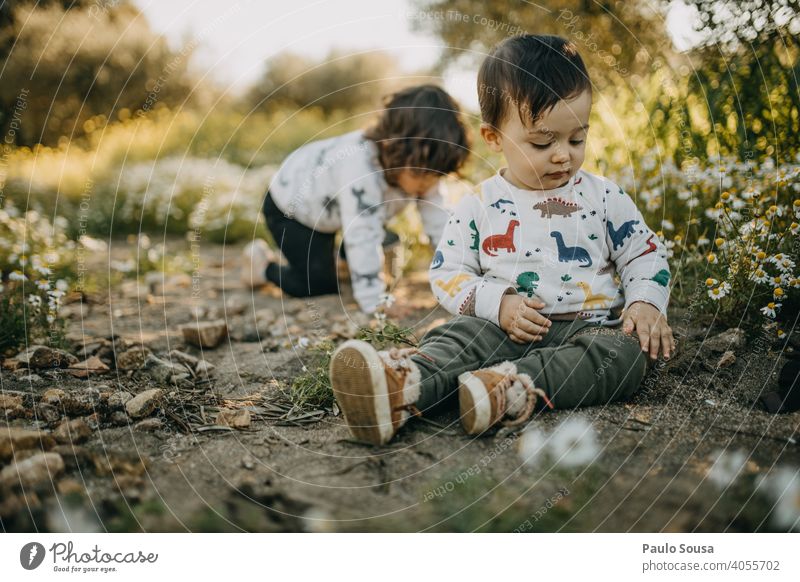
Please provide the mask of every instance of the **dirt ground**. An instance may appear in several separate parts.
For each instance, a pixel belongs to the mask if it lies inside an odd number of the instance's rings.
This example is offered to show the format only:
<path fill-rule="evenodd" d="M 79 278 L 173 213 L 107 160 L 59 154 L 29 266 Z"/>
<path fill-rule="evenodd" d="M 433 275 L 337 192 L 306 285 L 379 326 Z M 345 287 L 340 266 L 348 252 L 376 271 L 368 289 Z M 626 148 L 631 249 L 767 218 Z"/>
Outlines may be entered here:
<path fill-rule="evenodd" d="M 770 415 L 752 406 L 760 391 L 773 387 L 788 346 L 761 338 L 735 351 L 736 361 L 725 369 L 716 367 L 721 355 L 702 342 L 724 330 L 700 328 L 691 312 L 676 310 L 670 316 L 680 342 L 680 353 L 668 366 L 658 365 L 631 402 L 573 411 L 547 412 L 532 421 L 547 430 L 572 415 L 592 421 L 602 452 L 588 468 L 524 467 L 516 451 L 517 435 L 501 434 L 474 439 L 462 435 L 454 409 L 446 407 L 429 419 L 442 427 L 418 421 L 409 424 L 389 446 L 377 448 L 353 443 L 340 415 L 327 411 L 308 424 L 282 422 L 254 416 L 249 429 L 188 431 L 160 408 L 153 414 L 163 422 L 150 430 L 110 421 L 104 412 L 95 418 L 98 426 L 84 443 L 59 448 L 67 468 L 56 483 L 7 499 L 0 515 L 4 531 L 65 529 L 65 519 L 73 529 L 124 531 L 735 531 L 770 530 L 769 512 L 745 485 L 777 465 L 800 466 L 797 431 L 800 414 Z M 166 276 L 166 284 L 129 280 L 84 305 L 70 304 L 68 336 L 77 345 L 116 335 L 130 345 L 145 345 L 162 358 L 175 348 L 206 360 L 217 367 L 209 379 L 190 387 L 158 386 L 174 397 L 257 407 L 289 386 L 310 359 L 301 337 L 322 339 L 336 322 L 345 323 L 356 310 L 349 293 L 306 300 L 285 298 L 273 290 L 248 291 L 238 284 L 239 246 L 202 245 L 193 276 Z M 93 387 L 103 393 L 125 390 L 134 394 L 154 387 L 153 381 L 137 373 L 117 372 L 78 380 L 60 370 L 38 372 L 39 382 L 2 370 L 2 393 L 22 395 L 26 403 L 35 403 L 49 387 L 77 393 Z M 415 308 L 402 323 L 414 326 L 417 336 L 449 317 L 433 300 L 423 272 L 402 279 L 393 294 Z M 216 315 L 227 320 L 232 336 L 215 349 L 202 350 L 185 345 L 178 326 Z M 741 480 L 726 490 L 719 490 L 705 475 L 719 449 L 738 450 L 750 455 Z M 8 421 L 12 426 L 50 430 L 57 424 L 28 415 Z M 267 307 L 278 316 L 264 337 L 253 316 Z M 129 252 L 124 243 L 114 243 L 111 254 Z"/>

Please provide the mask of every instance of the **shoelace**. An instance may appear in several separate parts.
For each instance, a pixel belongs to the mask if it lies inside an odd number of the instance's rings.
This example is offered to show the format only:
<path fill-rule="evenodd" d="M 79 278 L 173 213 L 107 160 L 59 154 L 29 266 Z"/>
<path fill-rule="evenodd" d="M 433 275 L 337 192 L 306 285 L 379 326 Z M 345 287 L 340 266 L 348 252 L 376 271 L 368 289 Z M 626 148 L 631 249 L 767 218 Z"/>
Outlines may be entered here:
<path fill-rule="evenodd" d="M 432 362 L 434 361 L 432 357 L 419 351 L 419 349 L 415 347 L 401 348 L 393 347 L 386 352 L 390 360 L 389 367 L 393 373 L 397 373 L 401 370 L 407 371 L 410 370 L 409 359 L 412 355 L 417 355 L 422 358 Z M 412 403 L 393 409 L 394 410 L 405 410 L 414 416 L 419 417 L 422 415 L 421 411 Z M 401 387 L 403 385 L 404 377 L 399 378 Z"/>
<path fill-rule="evenodd" d="M 526 391 L 526 405 L 522 412 L 515 418 L 502 421 L 503 426 L 510 427 L 517 426 L 527 421 L 530 417 L 533 411 L 538 398 L 541 397 L 545 403 L 550 409 L 555 408 L 542 389 L 533 387 L 532 382 L 523 377 L 512 374 L 507 374 L 503 379 L 499 381 L 495 389 L 498 393 L 498 400 L 499 420 L 505 414 L 507 399 L 507 390 L 512 386 L 515 381 L 519 380 Z"/>

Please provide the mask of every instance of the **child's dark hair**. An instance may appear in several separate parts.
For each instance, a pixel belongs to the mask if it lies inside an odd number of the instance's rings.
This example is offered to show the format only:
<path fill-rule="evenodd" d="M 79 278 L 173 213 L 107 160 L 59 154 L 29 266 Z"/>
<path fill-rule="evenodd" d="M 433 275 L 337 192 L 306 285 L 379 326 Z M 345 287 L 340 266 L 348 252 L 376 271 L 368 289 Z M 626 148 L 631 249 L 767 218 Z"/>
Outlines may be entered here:
<path fill-rule="evenodd" d="M 402 90 L 384 99 L 385 109 L 375 125 L 365 132 L 365 136 L 378 144 L 380 165 L 384 168 L 386 182 L 396 187 L 397 175 L 405 168 L 417 173 L 433 173 L 443 175 L 458 171 L 467 159 L 470 145 L 468 131 L 462 120 L 459 107 L 448 93 L 435 85 L 421 85 Z"/>
<path fill-rule="evenodd" d="M 480 108 L 483 122 L 497 128 L 502 124 L 511 108 L 516 108 L 523 123 L 533 122 L 548 111 L 560 101 L 576 97 L 585 91 L 591 91 L 591 82 L 584 63 L 573 43 L 559 36 L 545 35 L 521 35 L 509 38 L 497 45 L 482 63 L 478 75 L 478 91 Z"/>

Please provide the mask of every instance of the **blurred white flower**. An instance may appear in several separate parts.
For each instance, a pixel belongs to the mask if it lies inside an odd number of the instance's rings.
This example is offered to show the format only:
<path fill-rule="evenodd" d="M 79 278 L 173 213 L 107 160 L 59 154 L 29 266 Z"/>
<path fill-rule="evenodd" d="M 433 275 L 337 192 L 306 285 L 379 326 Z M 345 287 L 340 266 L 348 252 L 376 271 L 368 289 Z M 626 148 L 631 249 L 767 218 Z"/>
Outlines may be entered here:
<path fill-rule="evenodd" d="M 799 470 L 786 467 L 780 467 L 759 478 L 755 489 L 764 493 L 774 504 L 771 517 L 772 524 L 777 528 L 787 530 L 800 530 L 800 477 Z"/>
<path fill-rule="evenodd" d="M 524 464 L 528 466 L 535 466 L 546 452 L 547 438 L 543 431 L 539 429 L 528 429 L 523 432 L 519 439 L 517 449 L 519 456 Z"/>
<path fill-rule="evenodd" d="M 302 348 L 308 348 L 311 344 L 311 340 L 306 337 L 302 337 L 298 339 L 298 346 Z"/>
<path fill-rule="evenodd" d="M 589 421 L 582 417 L 570 417 L 561 423 L 555 430 L 550 438 L 550 446 L 552 454 L 558 464 L 569 467 L 583 466 L 592 461 L 599 452 L 599 447 L 593 426 Z"/>
<path fill-rule="evenodd" d="M 772 318 L 776 318 L 776 310 L 781 307 L 781 303 L 770 302 L 764 307 L 760 310 L 762 314 L 768 317 Z"/>
<path fill-rule="evenodd" d="M 22 272 L 18 271 L 13 271 L 9 273 L 8 278 L 11 281 L 25 281 L 28 279 L 27 278 Z"/>
<path fill-rule="evenodd" d="M 725 450 L 721 450 L 716 453 L 713 465 L 709 469 L 707 475 L 708 479 L 719 488 L 723 489 L 731 486 L 744 468 L 747 461 L 747 455 L 740 451 L 726 452 Z"/>
<path fill-rule="evenodd" d="M 389 293 L 384 293 L 380 295 L 379 305 L 384 307 L 389 308 L 395 303 L 396 299 L 394 295 Z"/>

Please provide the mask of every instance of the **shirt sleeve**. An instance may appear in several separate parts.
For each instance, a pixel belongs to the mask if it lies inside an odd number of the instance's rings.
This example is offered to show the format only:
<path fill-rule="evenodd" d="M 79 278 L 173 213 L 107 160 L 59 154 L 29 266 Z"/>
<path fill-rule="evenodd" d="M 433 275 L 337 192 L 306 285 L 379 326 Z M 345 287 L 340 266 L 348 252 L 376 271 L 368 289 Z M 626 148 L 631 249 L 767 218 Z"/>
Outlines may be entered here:
<path fill-rule="evenodd" d="M 446 207 L 443 192 L 446 186 L 440 181 L 421 198 L 417 200 L 416 204 L 420 214 L 425 234 L 428 236 L 431 246 L 437 247 L 441 239 L 443 230 L 451 214 Z"/>
<path fill-rule="evenodd" d="M 467 315 L 485 319 L 499 326 L 499 306 L 503 295 L 516 292 L 513 287 L 485 276 L 480 265 L 480 237 L 478 229 L 480 209 L 475 196 L 466 196 L 458 205 L 453 214 L 444 226 L 443 234 L 435 253 L 429 272 L 432 290 L 438 301 L 446 310 L 455 315 Z"/>
<path fill-rule="evenodd" d="M 637 301 L 643 301 L 651 304 L 665 314 L 669 298 L 669 286 L 670 274 L 665 246 L 658 237 L 646 224 L 642 215 L 629 195 L 618 186 L 612 183 L 606 183 L 606 242 L 613 262 L 620 276 L 625 298 L 625 308 Z"/>
<path fill-rule="evenodd" d="M 366 313 L 374 313 L 379 303 L 381 294 L 385 292 L 385 282 L 383 276 L 384 259 L 382 245 L 385 234 L 384 224 L 385 210 L 383 204 L 383 193 L 377 185 L 377 181 L 371 175 L 364 175 L 352 181 L 340 191 L 338 195 L 343 231 L 343 240 L 350 272 L 354 297 L 361 310 Z"/>

